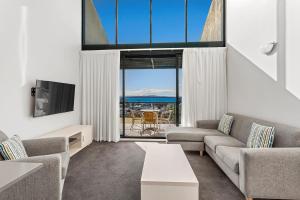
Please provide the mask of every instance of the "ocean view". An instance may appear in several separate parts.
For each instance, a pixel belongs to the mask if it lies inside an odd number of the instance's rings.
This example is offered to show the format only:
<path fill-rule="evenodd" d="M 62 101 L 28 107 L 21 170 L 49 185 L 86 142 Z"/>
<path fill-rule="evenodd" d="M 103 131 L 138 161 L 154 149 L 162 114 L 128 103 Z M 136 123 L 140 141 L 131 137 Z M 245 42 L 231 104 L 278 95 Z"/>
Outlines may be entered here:
<path fill-rule="evenodd" d="M 129 96 L 125 97 L 125 102 L 130 103 L 176 103 L 176 97 L 172 97 L 156 96 Z M 122 103 L 123 99 L 121 96 L 121 101 Z M 180 99 L 181 101 L 181 96 Z"/>

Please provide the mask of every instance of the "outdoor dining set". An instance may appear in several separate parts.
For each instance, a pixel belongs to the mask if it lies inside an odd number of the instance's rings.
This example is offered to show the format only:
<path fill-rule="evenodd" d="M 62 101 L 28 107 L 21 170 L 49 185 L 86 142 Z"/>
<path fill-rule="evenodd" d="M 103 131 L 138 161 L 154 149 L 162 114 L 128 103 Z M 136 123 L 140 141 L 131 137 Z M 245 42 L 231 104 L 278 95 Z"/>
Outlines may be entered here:
<path fill-rule="evenodd" d="M 141 136 L 145 134 L 152 136 L 152 135 L 156 135 L 158 134 L 162 124 L 166 124 L 170 126 L 173 112 L 173 110 L 161 111 L 158 109 L 144 109 L 140 110 L 132 110 L 130 111 L 131 125 L 130 130 L 132 130 L 136 128 L 140 128 L 140 134 Z"/>

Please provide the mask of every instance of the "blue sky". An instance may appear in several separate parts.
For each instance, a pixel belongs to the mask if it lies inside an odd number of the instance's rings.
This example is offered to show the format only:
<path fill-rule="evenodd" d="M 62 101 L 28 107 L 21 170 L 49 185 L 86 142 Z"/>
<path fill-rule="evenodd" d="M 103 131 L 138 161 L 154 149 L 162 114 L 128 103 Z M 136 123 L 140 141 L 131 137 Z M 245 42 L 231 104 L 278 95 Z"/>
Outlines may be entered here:
<path fill-rule="evenodd" d="M 152 17 L 153 23 L 153 42 L 157 43 L 164 42 L 184 42 L 184 0 L 153 0 L 153 8 L 152 6 L 153 13 Z M 149 11 L 149 0 L 119 0 L 119 43 L 125 43 L 129 44 L 136 43 L 149 43 L 150 39 L 149 36 L 150 31 L 149 18 L 150 18 Z M 202 32 L 210 6 L 212 0 L 189 0 L 188 9 L 188 42 L 199 42 Z M 94 0 L 94 4 L 106 32 L 108 39 L 112 45 L 115 41 L 115 0 Z"/>
<path fill-rule="evenodd" d="M 185 42 L 184 11 L 184 0 L 153 0 L 152 14 L 153 28 L 152 38 L 154 43 Z M 149 21 L 150 16 L 149 11 L 149 0 L 119 0 L 119 22 L 118 26 L 119 44 L 126 44 L 149 43 L 150 28 Z M 146 70 L 126 70 L 126 96 L 154 95 L 167 96 L 175 96 L 176 86 L 176 78 L 175 69 L 154 69 Z M 212 0 L 188 0 L 188 42 L 199 42 L 202 34 L 203 29 Z M 106 32 L 107 38 L 111 44 L 115 44 L 115 0 L 93 0 L 97 11 Z"/>
<path fill-rule="evenodd" d="M 149 95 L 166 96 L 176 96 L 176 69 L 140 69 L 134 70 L 130 69 L 125 71 L 125 86 L 126 84 L 125 93 L 126 96 L 145 96 Z M 180 70 L 180 81 L 181 79 L 181 68 Z M 181 83 L 179 86 L 181 87 Z M 181 89 L 180 92 L 181 94 Z"/>

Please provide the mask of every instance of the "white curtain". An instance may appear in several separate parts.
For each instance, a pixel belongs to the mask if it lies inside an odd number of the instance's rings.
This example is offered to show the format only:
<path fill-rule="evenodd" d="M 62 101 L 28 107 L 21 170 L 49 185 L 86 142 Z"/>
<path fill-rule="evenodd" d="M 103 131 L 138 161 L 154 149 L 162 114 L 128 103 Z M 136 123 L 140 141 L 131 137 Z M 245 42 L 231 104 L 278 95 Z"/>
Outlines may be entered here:
<path fill-rule="evenodd" d="M 184 49 L 183 55 L 183 59 L 182 104 L 182 126 L 195 127 L 197 119 L 198 120 L 220 119 L 223 114 L 227 112 L 227 95 L 226 62 L 226 56 L 227 48 L 191 48 L 189 49 Z"/>
<path fill-rule="evenodd" d="M 120 138 L 120 133 L 119 124 L 120 120 L 119 101 L 120 97 L 119 93 L 120 89 L 120 51 L 86 51 L 81 53 L 80 65 L 82 98 L 81 100 L 82 108 L 82 124 L 86 124 L 93 125 L 94 131 L 94 140 L 99 141 L 118 142 Z"/>

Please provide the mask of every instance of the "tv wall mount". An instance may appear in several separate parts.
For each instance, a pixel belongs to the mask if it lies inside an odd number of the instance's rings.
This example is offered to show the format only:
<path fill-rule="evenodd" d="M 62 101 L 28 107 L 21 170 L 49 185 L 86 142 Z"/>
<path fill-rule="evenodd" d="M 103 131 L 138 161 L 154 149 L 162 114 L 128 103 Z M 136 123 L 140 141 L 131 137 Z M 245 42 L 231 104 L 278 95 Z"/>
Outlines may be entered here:
<path fill-rule="evenodd" d="M 36 92 L 36 88 L 34 87 L 32 87 L 31 90 L 31 96 L 34 97 L 35 97 Z"/>

